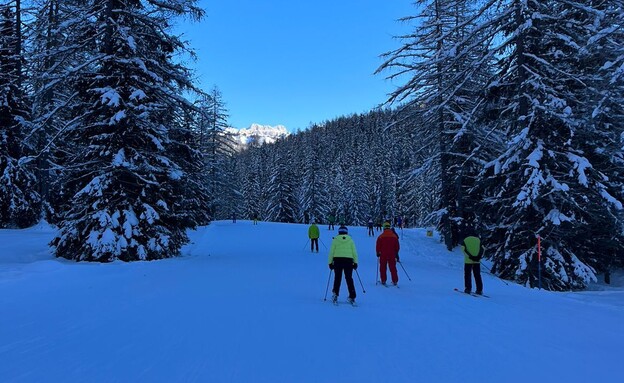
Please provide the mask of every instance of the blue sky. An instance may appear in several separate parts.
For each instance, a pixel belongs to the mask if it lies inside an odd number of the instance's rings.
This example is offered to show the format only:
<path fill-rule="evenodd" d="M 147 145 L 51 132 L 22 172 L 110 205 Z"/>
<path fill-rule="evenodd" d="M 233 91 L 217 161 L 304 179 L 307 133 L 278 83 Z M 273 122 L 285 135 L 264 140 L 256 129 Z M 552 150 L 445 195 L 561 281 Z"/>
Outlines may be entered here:
<path fill-rule="evenodd" d="M 176 29 L 183 34 L 198 54 L 198 60 L 190 65 L 196 71 L 201 88 L 208 90 L 215 85 L 219 87 L 229 110 L 231 125 L 238 128 L 248 127 L 252 123 L 271 125 L 281 124 L 293 131 L 343 115 L 368 111 L 386 100 L 386 95 L 395 87 L 382 76 L 372 74 L 381 63 L 380 54 L 398 47 L 399 41 L 392 37 L 407 32 L 409 27 L 395 20 L 414 13 L 413 0 L 221 0 L 200 0 L 199 5 L 207 11 L 203 21 L 191 23 L 180 21 Z"/>

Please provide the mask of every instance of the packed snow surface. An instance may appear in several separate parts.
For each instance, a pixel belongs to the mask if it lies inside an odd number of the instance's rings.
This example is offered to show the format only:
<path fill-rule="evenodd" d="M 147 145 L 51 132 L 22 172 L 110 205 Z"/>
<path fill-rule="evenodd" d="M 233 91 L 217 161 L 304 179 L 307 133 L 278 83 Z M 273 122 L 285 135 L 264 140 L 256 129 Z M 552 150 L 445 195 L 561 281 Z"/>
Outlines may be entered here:
<path fill-rule="evenodd" d="M 328 280 L 327 249 L 335 232 L 321 226 L 321 253 L 311 253 L 307 241 L 307 225 L 262 223 L 219 221 L 190 233 L 193 242 L 183 249 L 183 257 L 151 262 L 79 263 L 55 259 L 47 245 L 56 232 L 46 224 L 26 230 L 0 230 L 0 382 L 390 382 L 618 382 L 624 374 L 624 289 L 621 276 L 611 286 L 597 285 L 587 292 L 553 293 L 505 283 L 484 273 L 485 292 L 492 298 L 475 297 L 452 291 L 463 286 L 463 258 L 458 251 L 448 252 L 437 237 L 427 237 L 424 229 L 401 230 L 401 262 L 411 281 L 399 265 L 400 289 L 376 285 L 375 237 L 368 237 L 365 228 L 349 227 L 360 256 L 359 274 L 366 293 L 355 274 L 358 308 L 346 304 L 346 287 L 343 281 L 338 307 L 324 300 Z"/>

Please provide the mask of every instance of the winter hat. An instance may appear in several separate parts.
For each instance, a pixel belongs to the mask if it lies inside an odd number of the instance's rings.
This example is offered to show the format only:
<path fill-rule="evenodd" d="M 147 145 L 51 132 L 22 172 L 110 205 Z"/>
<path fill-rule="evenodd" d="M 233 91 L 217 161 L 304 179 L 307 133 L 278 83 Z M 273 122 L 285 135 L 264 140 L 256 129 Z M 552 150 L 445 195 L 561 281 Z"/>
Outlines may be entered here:
<path fill-rule="evenodd" d="M 340 226 L 338 230 L 338 234 L 348 234 L 348 230 L 347 227 L 343 226 Z"/>
<path fill-rule="evenodd" d="M 383 228 L 385 229 L 389 229 L 391 226 L 389 222 L 387 220 L 385 223 L 384 221 Z"/>

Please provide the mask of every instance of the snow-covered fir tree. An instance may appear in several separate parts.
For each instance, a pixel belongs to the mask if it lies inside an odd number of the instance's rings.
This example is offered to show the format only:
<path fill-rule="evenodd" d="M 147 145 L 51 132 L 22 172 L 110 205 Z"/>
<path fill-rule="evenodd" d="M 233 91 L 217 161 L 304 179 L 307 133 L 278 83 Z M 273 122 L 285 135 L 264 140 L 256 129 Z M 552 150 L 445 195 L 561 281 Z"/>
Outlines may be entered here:
<path fill-rule="evenodd" d="M 34 151 L 32 160 L 36 162 L 39 193 L 43 200 L 46 219 L 54 224 L 60 218 L 59 214 L 72 196 L 64 190 L 62 183 L 66 154 L 74 152 L 71 141 L 63 140 L 63 134 L 72 120 L 72 110 L 79 107 L 78 90 L 71 84 L 76 84 L 84 73 L 88 73 L 90 60 L 93 56 L 94 40 L 90 37 L 91 31 L 90 15 L 81 11 L 82 0 L 33 0 L 31 4 L 35 13 L 29 27 L 28 61 L 29 73 L 27 81 L 31 90 L 32 110 L 32 127 L 26 142 Z"/>
<path fill-rule="evenodd" d="M 211 198 L 209 204 L 211 217 L 223 217 L 228 215 L 231 210 L 229 198 L 237 192 L 226 170 L 231 164 L 230 157 L 235 153 L 235 144 L 231 136 L 227 131 L 228 125 L 228 111 L 221 91 L 215 86 L 210 92 L 202 97 L 197 104 L 200 110 L 196 128 L 198 138 L 198 145 L 203 156 L 204 166 L 207 172 L 205 181 Z"/>
<path fill-rule="evenodd" d="M 416 16 L 404 17 L 402 21 L 415 23 L 414 32 L 400 37 L 403 43 L 398 49 L 384 54 L 386 60 L 376 72 L 392 70 L 387 79 L 406 78 L 406 82 L 390 94 L 388 102 L 405 102 L 401 108 L 402 114 L 421 114 L 420 122 L 429 129 L 420 129 L 419 139 L 424 150 L 432 145 L 440 147 L 431 161 L 425 164 L 437 168 L 439 191 L 438 225 L 449 250 L 461 242 L 462 228 L 467 214 L 464 207 L 467 176 L 474 168 L 470 155 L 474 147 L 470 138 L 472 134 L 470 122 L 474 117 L 476 99 L 488 61 L 475 54 L 476 49 L 484 45 L 472 32 L 477 17 L 466 0 L 421 0 L 414 3 L 420 13 Z M 420 168 L 419 172 L 426 171 L 426 168 Z"/>
<path fill-rule="evenodd" d="M 300 194 L 301 196 L 300 203 L 301 209 L 305 221 L 306 211 L 308 219 L 316 222 L 320 222 L 329 215 L 328 208 L 325 202 L 328 197 L 327 190 L 321 186 L 327 184 L 327 175 L 324 169 L 324 161 L 321 154 L 322 141 L 320 141 L 319 136 L 308 131 L 301 134 L 304 139 L 302 143 L 304 152 L 301 176 L 303 181 L 299 184 L 301 188 Z"/>
<path fill-rule="evenodd" d="M 488 85 L 488 101 L 492 104 L 502 101 L 504 107 L 496 119 L 499 131 L 506 131 L 509 138 L 502 154 L 490 162 L 476 181 L 475 190 L 483 199 L 479 209 L 483 238 L 494 262 L 493 271 L 502 276 L 530 286 L 538 286 L 538 252 L 536 236 L 542 237 L 542 283 L 544 287 L 557 290 L 584 288 L 604 265 L 604 259 L 622 253 L 622 231 L 620 191 L 614 189 L 609 180 L 608 160 L 601 160 L 599 153 L 605 153 L 604 138 L 613 136 L 612 127 L 599 121 L 592 121 L 593 85 L 599 86 L 594 75 L 606 64 L 597 53 L 606 37 L 596 37 L 595 29 L 599 25 L 609 28 L 602 22 L 604 2 L 526 1 L 499 2 L 498 14 L 487 22 L 490 36 L 506 36 L 491 47 L 500 57 L 498 73 Z"/>
<path fill-rule="evenodd" d="M 193 136 L 184 123 L 186 115 L 195 109 L 191 103 L 179 95 L 185 90 L 193 90 L 189 71 L 173 59 L 173 55 L 187 50 L 186 45 L 169 31 L 172 16 L 200 17 L 203 13 L 192 0 L 166 0 L 154 1 L 132 0 L 90 0 L 82 3 L 82 13 L 91 15 L 88 35 L 94 49 L 89 60 L 83 64 L 90 69 L 75 85 L 79 93 L 81 104 L 73 110 L 73 123 L 67 129 L 66 139 L 71 141 L 77 151 L 70 153 L 65 181 L 68 190 L 75 191 L 72 203 L 60 224 L 60 234 L 54 241 L 57 256 L 71 259 L 108 262 L 117 259 L 128 261 L 157 259 L 175 256 L 187 239 L 185 230 L 199 219 L 187 210 L 189 194 L 200 197 L 205 194 L 191 172 L 193 167 L 201 168 L 200 158 L 188 144 Z M 193 214 L 207 214 L 201 210 Z M 203 206 L 200 200 L 195 206 Z"/>
<path fill-rule="evenodd" d="M 293 171 L 290 167 L 290 157 L 287 152 L 284 153 L 276 153 L 272 160 L 273 170 L 270 176 L 269 182 L 266 186 L 266 195 L 267 197 L 265 210 L 267 220 L 278 222 L 286 222 L 290 223 L 295 222 L 296 201 L 294 192 L 294 185 L 295 183 Z"/>
<path fill-rule="evenodd" d="M 23 66 L 24 60 L 23 49 L 22 20 L 21 22 L 22 9 L 20 0 L 16 0 L 0 5 L 0 228 L 26 227 L 35 223 L 39 217 L 40 209 L 40 198 L 36 188 L 37 181 L 32 169 L 27 167 L 28 161 L 19 161 L 29 154 L 23 142 L 30 128 L 30 108 L 24 84 Z"/>

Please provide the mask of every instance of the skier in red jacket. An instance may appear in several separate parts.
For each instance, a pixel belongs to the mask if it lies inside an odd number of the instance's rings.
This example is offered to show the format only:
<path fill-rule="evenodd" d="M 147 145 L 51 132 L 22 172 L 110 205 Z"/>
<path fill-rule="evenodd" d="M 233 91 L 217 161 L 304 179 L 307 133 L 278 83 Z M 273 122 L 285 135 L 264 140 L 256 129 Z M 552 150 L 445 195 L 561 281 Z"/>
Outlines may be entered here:
<path fill-rule="evenodd" d="M 387 266 L 390 270 L 391 278 L 393 285 L 397 285 L 398 281 L 398 276 L 396 264 L 399 260 L 399 253 L 400 247 L 398 238 L 395 233 L 391 230 L 389 221 L 383 224 L 384 230 L 381 235 L 377 238 L 376 245 L 376 253 L 379 260 L 381 283 L 386 286 L 387 274 Z"/>

